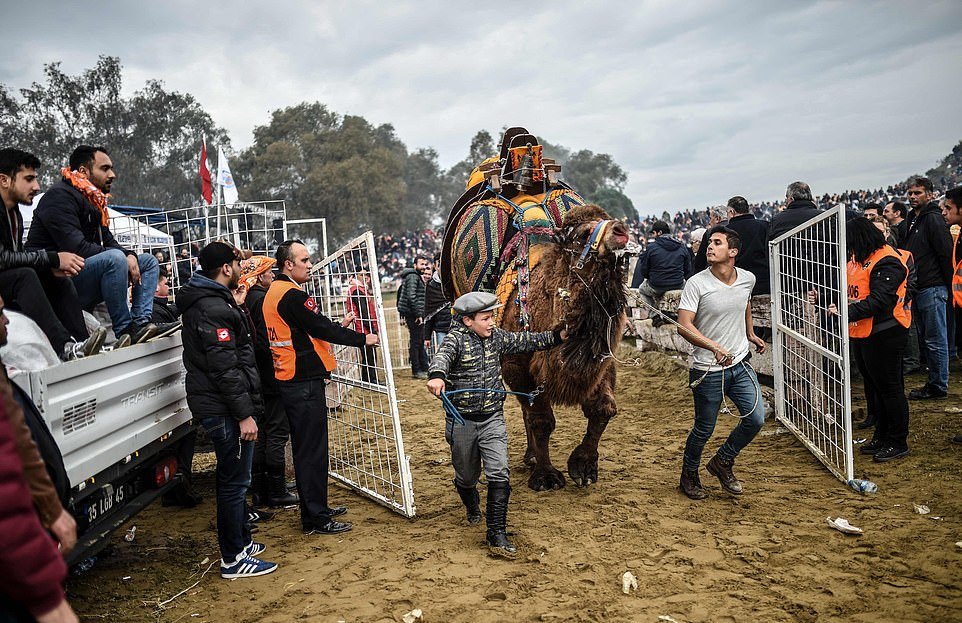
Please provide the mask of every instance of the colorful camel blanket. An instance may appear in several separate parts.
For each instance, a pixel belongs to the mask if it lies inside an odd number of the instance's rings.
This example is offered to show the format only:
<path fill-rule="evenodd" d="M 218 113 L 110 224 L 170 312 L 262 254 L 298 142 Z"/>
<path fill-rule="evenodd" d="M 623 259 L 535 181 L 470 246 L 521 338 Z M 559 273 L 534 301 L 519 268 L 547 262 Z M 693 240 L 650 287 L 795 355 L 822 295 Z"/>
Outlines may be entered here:
<path fill-rule="evenodd" d="M 578 194 L 568 188 L 558 188 L 545 194 L 531 195 L 522 194 L 509 199 L 497 194 L 482 198 L 466 207 L 448 226 L 453 229 L 450 269 L 453 288 L 452 298 L 474 291 L 495 292 L 504 304 L 514 295 L 523 310 L 530 270 L 537 264 L 537 258 L 528 251 L 533 246 L 551 241 L 555 228 L 560 226 L 566 214 L 574 207 L 586 203 Z"/>

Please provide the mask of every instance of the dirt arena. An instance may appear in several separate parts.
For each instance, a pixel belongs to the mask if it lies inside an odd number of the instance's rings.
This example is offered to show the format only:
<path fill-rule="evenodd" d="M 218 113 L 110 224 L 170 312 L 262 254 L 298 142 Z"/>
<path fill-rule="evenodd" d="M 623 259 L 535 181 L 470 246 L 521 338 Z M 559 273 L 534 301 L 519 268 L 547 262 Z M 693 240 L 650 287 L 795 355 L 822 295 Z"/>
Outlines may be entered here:
<path fill-rule="evenodd" d="M 269 547 L 263 558 L 279 562 L 280 570 L 263 578 L 229 581 L 218 578 L 211 456 L 199 456 L 199 484 L 206 501 L 193 511 L 152 506 L 135 519 L 136 539 L 128 544 L 119 534 L 91 572 L 69 579 L 69 597 L 83 621 L 335 622 L 402 621 L 405 614 L 420 608 L 423 622 L 587 621 L 766 622 L 776 621 L 929 622 L 962 621 L 962 521 L 962 446 L 949 443 L 949 437 L 962 431 L 962 414 L 947 412 L 962 405 L 962 370 L 954 365 L 950 400 L 912 404 L 911 456 L 887 466 L 857 457 L 857 473 L 878 483 L 879 495 L 865 498 L 839 483 L 791 436 L 771 420 L 735 465 L 747 491 L 739 499 L 724 493 L 714 478 L 701 471 L 712 497 L 692 503 L 676 490 L 682 448 L 692 416 L 684 369 L 665 355 L 645 354 L 645 366 L 619 370 L 619 417 L 612 422 L 601 446 L 600 482 L 584 490 L 570 484 L 562 491 L 535 493 L 526 487 L 523 426 L 516 403 L 508 408 L 514 487 L 509 519 L 521 555 L 514 562 L 490 557 L 483 545 L 483 526 L 468 527 L 453 486 L 439 403 L 403 371 L 397 374 L 406 447 L 411 454 L 418 517 L 409 521 L 339 487 L 333 490 L 334 502 L 348 504 L 355 531 L 335 537 L 301 535 L 296 510 L 283 511 L 255 537 Z M 584 431 L 581 411 L 562 411 L 553 441 L 555 464 L 561 467 Z M 828 516 L 841 516 L 865 530 L 862 536 L 846 536 L 826 526 Z M 719 445 L 735 419 L 723 415 L 705 457 Z M 637 576 L 638 590 L 622 593 L 622 576 L 626 570 Z M 928 505 L 929 515 L 916 514 L 913 504 Z M 923 383 L 917 375 L 909 380 L 910 388 Z"/>

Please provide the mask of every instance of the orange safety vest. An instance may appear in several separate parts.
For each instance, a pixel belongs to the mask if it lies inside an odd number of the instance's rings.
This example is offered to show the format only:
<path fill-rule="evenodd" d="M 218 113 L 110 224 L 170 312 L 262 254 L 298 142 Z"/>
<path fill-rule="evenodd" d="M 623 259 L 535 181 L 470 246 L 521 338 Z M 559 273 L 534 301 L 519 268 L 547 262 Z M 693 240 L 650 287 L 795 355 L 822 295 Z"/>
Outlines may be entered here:
<path fill-rule="evenodd" d="M 954 271 L 951 284 L 954 306 L 962 308 L 962 258 L 957 257 L 958 242 L 962 232 L 954 236 L 953 241 L 953 263 Z"/>
<path fill-rule="evenodd" d="M 848 296 L 850 300 L 861 301 L 867 299 L 870 293 L 870 275 L 875 265 L 882 259 L 886 257 L 896 257 L 906 270 L 906 274 L 899 286 L 897 291 L 898 299 L 893 311 L 893 316 L 903 327 L 908 328 L 911 323 L 911 312 L 906 302 L 907 282 L 909 270 L 907 257 L 903 256 L 890 246 L 886 244 L 871 255 L 864 264 L 859 264 L 853 260 L 848 263 L 847 273 L 848 277 Z M 869 317 L 861 320 L 849 323 L 849 335 L 853 338 L 865 338 L 871 335 L 873 324 L 873 318 Z"/>
<path fill-rule="evenodd" d="M 273 281 L 265 297 L 263 305 L 263 312 L 268 335 L 268 339 L 273 361 L 276 379 L 280 381 L 287 381 L 293 379 L 295 375 L 296 352 L 293 345 L 292 332 L 291 328 L 278 312 L 278 306 L 284 295 L 292 289 L 300 289 L 297 284 L 287 281 Z M 337 365 L 329 343 L 309 336 L 315 351 L 328 372 L 333 371 Z"/>

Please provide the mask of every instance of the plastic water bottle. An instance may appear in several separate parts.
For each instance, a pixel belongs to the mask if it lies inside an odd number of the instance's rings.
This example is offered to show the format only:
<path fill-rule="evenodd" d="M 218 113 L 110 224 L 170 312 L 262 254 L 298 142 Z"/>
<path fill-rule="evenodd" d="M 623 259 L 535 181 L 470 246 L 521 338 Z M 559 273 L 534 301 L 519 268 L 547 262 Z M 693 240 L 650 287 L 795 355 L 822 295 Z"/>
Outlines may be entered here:
<path fill-rule="evenodd" d="M 855 491 L 865 495 L 874 495 L 878 490 L 877 485 L 871 481 L 863 479 L 852 479 L 848 481 L 848 485 Z"/>

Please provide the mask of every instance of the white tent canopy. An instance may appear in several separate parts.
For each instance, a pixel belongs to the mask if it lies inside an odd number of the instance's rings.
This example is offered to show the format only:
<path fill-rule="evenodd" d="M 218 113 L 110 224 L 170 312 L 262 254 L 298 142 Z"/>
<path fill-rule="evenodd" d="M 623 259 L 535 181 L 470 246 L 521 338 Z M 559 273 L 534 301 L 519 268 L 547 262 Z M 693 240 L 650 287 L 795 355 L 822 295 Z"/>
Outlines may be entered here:
<path fill-rule="evenodd" d="M 126 216 L 108 206 L 108 213 L 111 220 L 110 230 L 119 244 L 133 251 L 144 252 L 157 248 L 172 249 L 174 242 L 173 237 L 132 217 Z M 21 205 L 21 212 L 23 217 L 25 233 L 29 230 L 33 212 L 43 194 L 37 194 L 32 205 Z"/>

